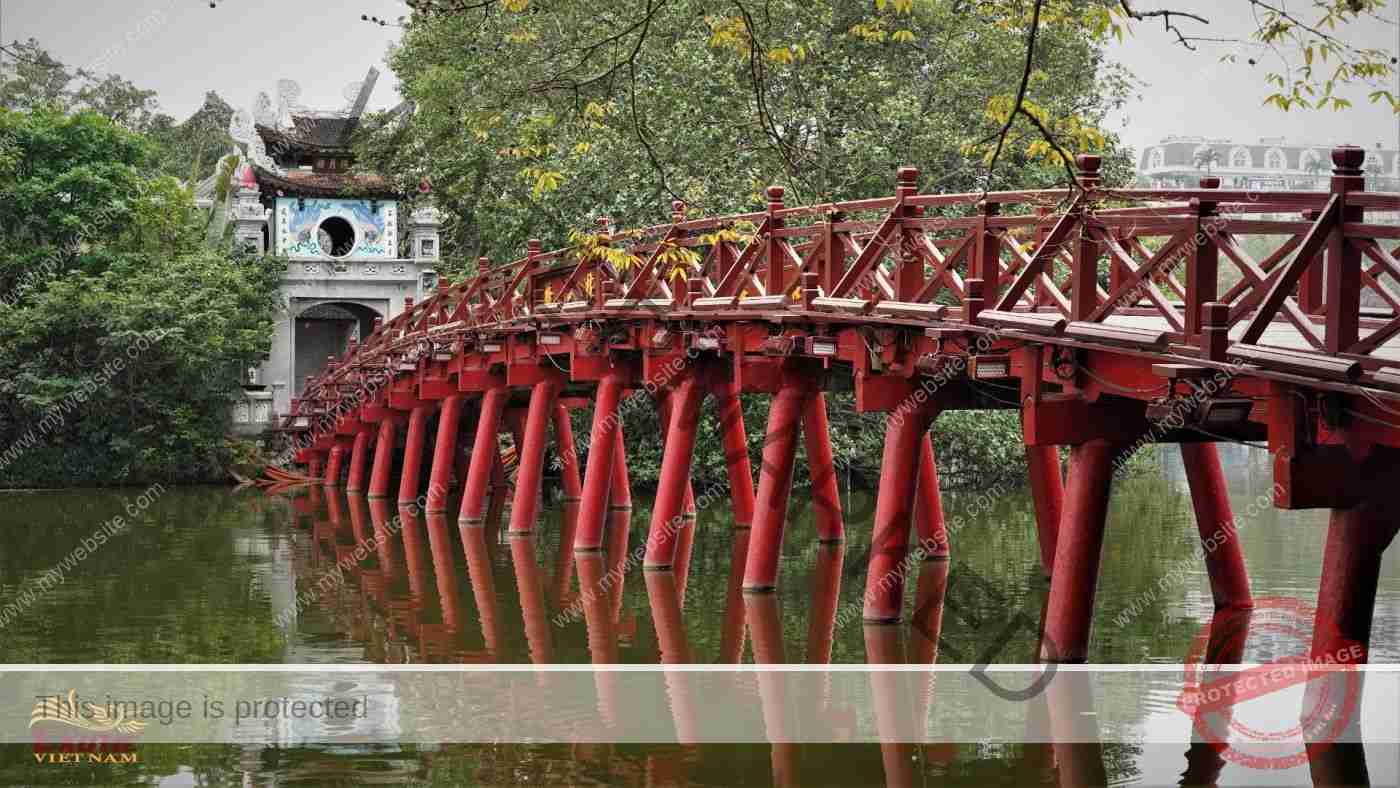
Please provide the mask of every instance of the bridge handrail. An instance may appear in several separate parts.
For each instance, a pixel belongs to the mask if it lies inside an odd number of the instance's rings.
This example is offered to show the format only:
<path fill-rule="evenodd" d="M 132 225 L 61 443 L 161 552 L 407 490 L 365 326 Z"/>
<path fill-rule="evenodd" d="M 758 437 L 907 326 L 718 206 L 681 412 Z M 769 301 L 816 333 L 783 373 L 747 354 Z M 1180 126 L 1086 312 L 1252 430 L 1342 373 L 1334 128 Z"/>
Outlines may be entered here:
<path fill-rule="evenodd" d="M 1254 363 L 1268 356 L 1271 327 L 1288 323 L 1304 354 L 1355 359 L 1368 374 L 1400 365 L 1372 353 L 1400 331 L 1400 299 L 1382 280 L 1400 280 L 1400 261 L 1380 242 L 1400 239 L 1400 226 L 1367 222 L 1366 211 L 1400 211 L 1400 194 L 1364 192 L 1364 150 L 1346 146 L 1333 150 L 1334 169 L 1327 192 L 1221 189 L 1219 178 L 1203 178 L 1199 188 L 1115 188 L 1102 185 L 1098 156 L 1080 156 L 1075 188 L 919 195 L 916 169 L 899 169 L 894 196 L 789 207 L 781 187 L 769 187 L 765 211 L 689 219 L 682 203 L 672 203 L 671 222 L 619 232 L 601 219 L 592 256 L 581 243 L 545 252 L 534 239 L 524 257 L 494 266 L 483 257 L 474 276 L 449 284 L 385 322 L 309 382 L 292 415 L 322 406 L 328 388 L 363 374 L 364 360 L 393 364 L 419 355 L 410 348 L 436 326 L 461 324 L 452 337 L 557 316 L 564 303 L 589 311 L 642 309 L 662 319 L 755 305 L 758 312 L 814 310 L 907 323 L 953 323 L 975 330 L 1021 331 L 1011 313 L 1042 314 L 1064 318 L 1062 331 L 1103 341 L 1166 347 L 1216 362 L 1247 351 Z M 1257 261 L 1242 241 L 1247 236 L 1282 236 Z M 1385 305 L 1380 312 L 1361 310 L 1362 292 Z M 1238 281 L 1221 283 L 1221 266 L 1238 272 Z M 1243 324 L 1245 332 L 1232 342 L 1229 331 Z M 1119 318 L 1149 326 L 1135 329 Z"/>

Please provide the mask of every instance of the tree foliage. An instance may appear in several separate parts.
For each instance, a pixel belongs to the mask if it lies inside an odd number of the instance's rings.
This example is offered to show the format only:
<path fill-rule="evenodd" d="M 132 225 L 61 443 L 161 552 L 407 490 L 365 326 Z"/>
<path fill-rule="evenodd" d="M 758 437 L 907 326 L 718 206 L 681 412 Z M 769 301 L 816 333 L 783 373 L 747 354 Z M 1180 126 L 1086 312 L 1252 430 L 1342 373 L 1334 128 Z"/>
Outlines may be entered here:
<path fill-rule="evenodd" d="M 28 112 L 0 109 L 0 239 L 0 390 L 0 484 L 202 480 L 216 477 L 230 406 L 243 370 L 265 352 L 271 337 L 281 260 L 233 257 L 203 244 L 203 224 L 189 190 L 172 177 L 153 174 L 151 143 L 90 110 L 68 115 L 47 106 Z"/>
<path fill-rule="evenodd" d="M 214 92 L 208 93 L 201 109 L 182 123 L 161 111 L 154 91 L 139 88 L 130 81 L 114 74 L 97 74 L 80 68 L 72 69 L 54 58 L 34 39 L 0 47 L 0 53 L 12 60 L 11 73 L 0 72 L 0 107 L 26 112 L 47 108 L 63 112 L 90 111 L 125 129 L 145 136 L 151 147 L 145 163 L 163 173 L 195 183 L 212 172 L 218 159 L 234 147 L 227 131 L 234 110 Z"/>
<path fill-rule="evenodd" d="M 397 177 L 406 188 L 430 176 L 439 201 L 455 221 L 449 235 L 462 259 L 516 257 L 528 236 L 563 245 L 571 229 L 590 228 L 595 215 L 609 214 L 620 227 L 657 222 L 670 199 L 683 199 L 694 213 L 734 212 L 761 207 L 763 186 L 782 183 L 790 205 L 889 194 L 899 165 L 919 166 L 923 190 L 970 190 L 990 185 L 1047 186 L 1064 177 L 1054 149 L 1016 145 L 993 180 L 986 180 L 980 144 L 997 133 L 1001 121 L 989 103 L 1015 83 L 1023 69 L 1021 31 L 1004 16 L 957 2 L 774 2 L 748 5 L 656 0 L 621 7 L 566 0 L 554 3 L 486 3 L 424 8 L 411 17 L 391 60 L 404 94 L 418 106 L 411 120 L 374 126 L 362 144 L 362 166 Z M 1081 24 L 1048 26 L 1035 60 L 1028 96 L 1074 150 L 1119 151 L 1116 139 L 1098 129 L 1105 113 L 1130 87 L 1122 73 L 1104 62 L 1101 41 Z M 1126 158 L 1116 158 L 1117 172 L 1126 172 Z"/>

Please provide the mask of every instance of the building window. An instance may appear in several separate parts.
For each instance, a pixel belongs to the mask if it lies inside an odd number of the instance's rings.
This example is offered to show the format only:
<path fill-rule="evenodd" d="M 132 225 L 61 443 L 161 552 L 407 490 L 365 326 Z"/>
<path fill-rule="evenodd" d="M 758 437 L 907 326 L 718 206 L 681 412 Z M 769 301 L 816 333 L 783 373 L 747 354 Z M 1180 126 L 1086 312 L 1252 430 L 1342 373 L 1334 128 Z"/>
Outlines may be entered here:
<path fill-rule="evenodd" d="M 347 220 L 341 217 L 333 216 L 323 221 L 318 229 L 318 238 L 321 251 L 331 257 L 344 257 L 350 254 L 356 244 L 356 236 L 353 228 Z"/>
<path fill-rule="evenodd" d="M 423 240 L 422 238 L 420 248 L 422 257 L 429 258 L 435 257 L 436 251 L 436 243 L 435 239 L 428 238 Z"/>
<path fill-rule="evenodd" d="M 1253 166 L 1251 153 L 1245 148 L 1235 148 L 1230 155 L 1230 166 L 1233 168 L 1249 168 Z"/>
<path fill-rule="evenodd" d="M 1275 171 L 1282 171 L 1287 169 L 1286 158 L 1282 150 L 1276 148 L 1268 151 L 1266 155 L 1266 161 L 1265 165 L 1267 169 Z"/>
<path fill-rule="evenodd" d="M 1155 148 L 1150 151 L 1148 169 L 1151 170 L 1156 170 L 1165 166 L 1165 151 L 1161 148 Z"/>

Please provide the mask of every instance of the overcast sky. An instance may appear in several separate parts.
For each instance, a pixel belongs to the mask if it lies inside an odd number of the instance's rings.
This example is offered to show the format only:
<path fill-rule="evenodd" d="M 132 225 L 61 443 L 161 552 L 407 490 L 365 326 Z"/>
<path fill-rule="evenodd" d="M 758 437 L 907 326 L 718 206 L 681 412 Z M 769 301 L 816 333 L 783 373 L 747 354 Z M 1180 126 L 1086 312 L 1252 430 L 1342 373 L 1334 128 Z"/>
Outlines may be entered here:
<path fill-rule="evenodd" d="M 199 107 L 207 90 L 216 90 L 238 108 L 250 108 L 259 90 L 276 98 L 276 80 L 290 77 L 302 84 L 302 103 L 313 108 L 338 108 L 345 103 L 346 85 L 360 81 L 371 64 L 385 70 L 370 106 L 378 109 L 398 102 L 394 78 L 384 64 L 385 52 L 399 31 L 359 21 L 361 13 L 392 19 L 409 11 L 400 0 L 222 0 L 211 10 L 209 0 L 0 0 L 0 40 L 36 38 L 58 58 L 72 65 L 98 66 L 157 92 L 164 110 L 181 119 Z M 1187 51 L 1156 24 L 1143 23 L 1125 44 L 1112 47 L 1111 56 L 1131 69 L 1143 83 L 1141 97 L 1111 119 L 1111 128 L 1138 150 L 1168 135 L 1191 134 L 1251 141 L 1263 136 L 1283 136 L 1292 141 L 1327 145 L 1348 142 L 1368 147 L 1400 145 L 1400 120 L 1387 109 L 1369 105 L 1364 90 L 1351 93 L 1355 108 L 1341 112 L 1280 111 L 1262 106 L 1269 58 L 1252 68 L 1243 61 L 1256 51 L 1231 45 L 1201 44 L 1198 52 Z M 1181 21 L 1187 34 L 1240 38 L 1253 28 L 1248 0 L 1162 0 L 1148 5 L 1198 11 L 1213 21 L 1207 28 Z M 1348 33 L 1354 43 L 1396 52 L 1400 26 L 1374 21 Z M 1234 51 L 1241 55 L 1239 64 L 1220 63 L 1221 55 Z M 1312 4 L 1304 0 L 1279 0 L 1301 10 Z M 1382 15 L 1395 20 L 1397 3 L 1392 1 Z"/>

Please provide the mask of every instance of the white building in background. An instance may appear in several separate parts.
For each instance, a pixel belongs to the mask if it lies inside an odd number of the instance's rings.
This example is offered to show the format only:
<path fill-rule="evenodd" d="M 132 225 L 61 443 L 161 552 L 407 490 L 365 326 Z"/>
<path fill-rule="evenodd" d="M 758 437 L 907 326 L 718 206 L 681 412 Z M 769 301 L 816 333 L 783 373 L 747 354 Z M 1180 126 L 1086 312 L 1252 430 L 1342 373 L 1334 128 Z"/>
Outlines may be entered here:
<path fill-rule="evenodd" d="M 1172 136 L 1142 150 L 1138 163 L 1139 181 L 1141 185 L 1161 188 L 1195 187 L 1206 174 L 1221 178 L 1221 188 L 1264 190 L 1326 190 L 1332 169 L 1331 152 L 1333 145 L 1291 143 L 1282 138 L 1261 138 L 1256 141 L 1220 139 L 1191 136 Z M 1375 143 L 1368 147 L 1365 165 L 1368 189 L 1390 191 L 1400 189 L 1400 151 Z"/>
<path fill-rule="evenodd" d="M 233 428 L 236 433 L 259 433 L 288 411 L 291 399 L 299 395 L 307 377 L 321 371 L 329 355 L 342 356 L 350 339 L 358 340 L 372 331 L 376 319 L 388 320 L 402 311 L 410 299 L 420 300 L 436 287 L 441 217 L 427 202 L 426 184 L 414 207 L 381 175 L 350 172 L 354 159 L 351 142 L 379 74 L 373 68 L 364 82 L 348 94 L 350 107 L 337 111 L 312 111 L 295 103 L 301 90 L 291 81 L 279 82 L 280 105 L 275 109 L 266 94 L 260 94 L 254 110 L 235 114 L 230 132 L 242 149 L 242 159 L 230 188 L 228 218 L 236 245 L 252 254 L 275 254 L 289 259 L 280 288 L 287 309 L 280 317 L 271 348 L 263 363 L 245 373 L 243 400 L 234 405 Z M 207 181 L 198 193 L 214 191 Z"/>

